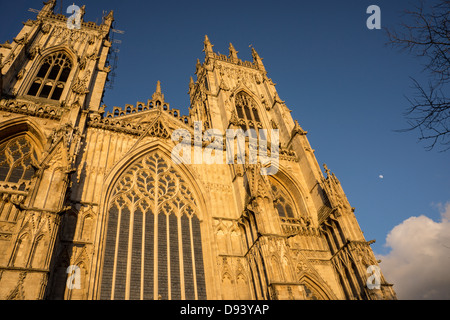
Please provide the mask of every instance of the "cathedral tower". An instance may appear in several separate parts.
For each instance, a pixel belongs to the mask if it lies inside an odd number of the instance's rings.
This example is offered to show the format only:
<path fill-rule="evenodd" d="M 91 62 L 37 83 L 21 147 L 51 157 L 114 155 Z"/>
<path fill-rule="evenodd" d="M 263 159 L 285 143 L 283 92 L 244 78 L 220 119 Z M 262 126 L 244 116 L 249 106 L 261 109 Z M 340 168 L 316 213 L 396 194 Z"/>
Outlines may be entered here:
<path fill-rule="evenodd" d="M 275 175 L 263 176 L 251 165 L 231 165 L 231 179 L 239 217 L 235 216 L 245 239 L 242 253 L 247 262 L 254 286 L 252 298 L 265 299 L 299 299 L 306 298 L 329 299 L 395 299 L 395 293 L 380 273 L 380 290 L 369 289 L 366 283 L 368 266 L 378 266 L 370 246 L 371 242 L 366 241 L 338 179 L 324 165 L 326 176 L 322 172 L 307 138 L 307 133 L 291 115 L 291 111 L 279 97 L 274 83 L 268 76 L 261 58 L 255 49 L 251 48 L 253 62 L 239 60 L 235 47 L 230 43 L 228 56 L 215 53 L 209 38 L 205 35 L 204 44 L 205 61 L 201 64 L 198 59 L 196 68 L 197 82 L 191 79 L 189 90 L 191 100 L 190 117 L 204 123 L 206 128 L 233 129 L 277 129 L 279 133 L 279 169 Z M 223 244 L 222 251 L 222 269 L 235 268 L 243 262 Z M 236 298 L 241 291 L 236 285 L 240 277 L 222 271 L 222 283 L 228 282 L 235 285 L 235 294 L 229 294 L 228 298 Z M 219 229 L 215 233 L 225 233 Z"/>
<path fill-rule="evenodd" d="M 337 299 L 395 299 L 395 293 L 381 273 L 375 273 L 375 287 L 368 286 L 369 270 L 379 270 L 377 261 L 357 222 L 356 217 L 337 178 L 325 165 L 323 174 L 307 138 L 307 132 L 293 119 L 285 102 L 281 99 L 256 50 L 251 47 L 252 61 L 242 61 L 231 43 L 228 56 L 216 53 L 208 37 L 204 39 L 204 59 L 196 62 L 195 81 L 191 76 L 188 92 L 190 98 L 189 115 L 182 115 L 179 109 L 171 107 L 163 92 L 164 85 L 157 81 L 154 94 L 146 101 L 105 110 L 101 103 L 109 71 L 108 58 L 113 12 L 106 15 L 100 25 L 83 21 L 84 7 L 80 9 L 81 28 L 69 28 L 66 17 L 54 13 L 55 1 L 48 0 L 35 20 L 28 20 L 14 41 L 0 45 L 1 87 L 0 112 L 0 299 Z M 260 157 L 251 162 L 251 151 L 256 149 L 275 159 L 274 171 L 263 171 L 274 164 Z M 227 132 L 246 132 L 241 141 L 246 152 L 239 155 L 239 137 L 233 137 L 230 152 Z"/>
<path fill-rule="evenodd" d="M 66 16 L 54 13 L 55 0 L 45 2 L 36 19 L 25 22 L 23 28 L 13 40 L 0 45 L 1 92 L 0 109 L 0 191 L 2 196 L 0 202 L 0 279 L 0 297 L 11 299 L 39 299 L 44 298 L 55 248 L 55 242 L 59 237 L 61 218 L 66 215 L 71 205 L 68 192 L 71 177 L 76 168 L 84 131 L 88 117 L 98 116 L 102 111 L 100 105 L 109 70 L 106 61 L 111 44 L 108 37 L 113 19 L 112 12 L 105 17 L 101 25 L 83 21 L 84 7 L 79 10 L 80 28 L 69 29 Z"/>

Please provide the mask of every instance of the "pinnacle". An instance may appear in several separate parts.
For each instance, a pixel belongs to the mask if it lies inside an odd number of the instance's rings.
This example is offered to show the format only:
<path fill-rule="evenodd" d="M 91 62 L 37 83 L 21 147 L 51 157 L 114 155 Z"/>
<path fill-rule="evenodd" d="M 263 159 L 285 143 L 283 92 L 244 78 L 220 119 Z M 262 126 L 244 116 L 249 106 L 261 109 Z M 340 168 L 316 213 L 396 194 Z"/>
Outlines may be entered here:
<path fill-rule="evenodd" d="M 210 53 L 213 52 L 213 46 L 210 41 L 207 35 L 205 35 L 204 46 L 204 50 L 202 50 L 206 53 Z"/>
<path fill-rule="evenodd" d="M 162 100 L 163 103 L 164 99 L 164 94 L 162 94 L 161 85 L 160 81 L 158 79 L 156 86 L 156 91 L 153 93 L 152 98 L 154 100 Z"/>

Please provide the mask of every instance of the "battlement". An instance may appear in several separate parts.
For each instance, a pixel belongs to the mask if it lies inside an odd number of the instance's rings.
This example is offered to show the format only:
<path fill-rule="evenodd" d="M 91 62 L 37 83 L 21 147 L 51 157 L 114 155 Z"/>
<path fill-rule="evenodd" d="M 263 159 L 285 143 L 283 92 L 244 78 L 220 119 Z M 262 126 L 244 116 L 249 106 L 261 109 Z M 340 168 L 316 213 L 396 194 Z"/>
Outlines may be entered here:
<path fill-rule="evenodd" d="M 229 47 L 229 54 L 228 56 L 219 53 L 215 53 L 213 50 L 214 45 L 212 45 L 207 35 L 205 35 L 204 43 L 204 47 L 203 51 L 205 52 L 206 59 L 210 58 L 223 61 L 241 66 L 247 67 L 259 70 L 265 72 L 265 69 L 262 60 L 254 48 L 250 45 L 253 59 L 253 62 L 247 61 L 243 61 L 237 57 L 238 52 L 230 42 Z"/>
<path fill-rule="evenodd" d="M 164 101 L 164 96 L 161 92 L 160 82 L 158 80 L 156 92 L 152 95 L 152 99 L 148 99 L 146 103 L 137 101 L 136 105 L 126 104 L 123 108 L 114 106 L 112 112 L 107 112 L 106 117 L 107 119 L 114 118 L 124 118 L 127 116 L 142 112 L 146 112 L 154 110 L 159 110 L 165 112 L 169 114 L 183 123 L 190 126 L 191 124 L 191 118 L 185 115 L 181 115 L 180 110 L 174 108 L 170 108 L 170 104 Z"/>
<path fill-rule="evenodd" d="M 212 56 L 214 59 L 224 61 L 230 63 L 237 64 L 237 65 L 251 68 L 258 69 L 258 66 L 255 64 L 249 61 L 244 61 L 240 59 L 235 60 L 223 54 L 217 53 L 213 53 L 213 56 Z"/>
<path fill-rule="evenodd" d="M 69 18 L 65 15 L 61 13 L 54 13 L 56 2 L 57 1 L 51 0 L 45 3 L 44 1 L 44 6 L 42 10 L 38 11 L 39 10 L 31 10 L 34 12 L 38 13 L 38 20 L 48 19 L 50 20 L 64 22 L 66 24 Z M 98 24 L 94 22 L 88 21 L 82 21 L 85 13 L 85 6 L 82 6 L 79 10 L 78 14 L 80 19 L 81 19 L 80 23 L 80 27 L 88 28 L 98 30 L 103 30 L 105 26 L 109 28 L 113 20 L 114 20 L 112 11 L 109 12 L 108 15 L 102 17 L 102 23 Z"/>

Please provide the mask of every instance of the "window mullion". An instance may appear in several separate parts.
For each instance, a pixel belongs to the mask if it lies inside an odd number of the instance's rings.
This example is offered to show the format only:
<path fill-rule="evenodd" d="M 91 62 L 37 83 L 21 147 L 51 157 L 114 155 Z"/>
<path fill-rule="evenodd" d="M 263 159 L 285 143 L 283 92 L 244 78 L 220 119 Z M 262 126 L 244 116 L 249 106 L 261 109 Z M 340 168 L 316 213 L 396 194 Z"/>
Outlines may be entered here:
<path fill-rule="evenodd" d="M 39 97 L 43 88 L 45 85 L 47 81 L 49 75 L 53 68 L 55 64 L 55 60 L 54 57 L 51 65 L 47 71 L 46 75 L 44 77 L 39 90 L 38 91 L 36 95 L 36 97 Z M 42 68 L 42 65 L 41 66 Z"/>
<path fill-rule="evenodd" d="M 48 97 L 51 98 L 55 89 L 58 84 L 58 82 L 62 72 L 64 69 L 65 68 L 61 67 L 56 78 L 55 79 L 51 90 Z M 64 62 L 63 67 L 65 64 Z"/>

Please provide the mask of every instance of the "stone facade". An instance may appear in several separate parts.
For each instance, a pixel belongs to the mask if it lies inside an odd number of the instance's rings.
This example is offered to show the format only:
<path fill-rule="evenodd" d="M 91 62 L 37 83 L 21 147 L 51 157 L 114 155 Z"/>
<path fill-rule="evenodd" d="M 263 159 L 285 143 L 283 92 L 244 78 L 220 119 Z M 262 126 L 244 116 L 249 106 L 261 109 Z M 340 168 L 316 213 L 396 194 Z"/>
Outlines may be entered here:
<path fill-rule="evenodd" d="M 101 24 L 82 21 L 80 29 L 67 29 L 67 17 L 54 13 L 55 0 L 48 0 L 35 20 L 28 20 L 13 42 L 0 45 L 1 87 L 0 114 L 0 299 L 396 299 L 392 286 L 380 274 L 380 289 L 369 289 L 366 284 L 369 266 L 378 264 L 368 243 L 365 239 L 339 181 L 326 167 L 323 175 L 306 136 L 307 132 L 293 119 L 287 106 L 280 98 L 257 52 L 252 48 L 253 61 L 241 61 L 231 43 L 229 56 L 215 53 L 207 36 L 204 41 L 205 60 L 196 62 L 196 79 L 189 82 L 190 107 L 188 116 L 184 116 L 166 101 L 159 82 L 150 100 L 107 111 L 101 104 L 110 67 L 107 62 L 111 44 L 109 36 L 114 12 L 105 16 Z M 279 167 L 275 175 L 261 175 L 262 162 L 205 163 L 179 164 L 172 159 L 172 152 L 178 143 L 173 137 L 176 130 L 183 129 L 191 135 L 187 147 L 192 153 L 205 151 L 214 140 L 196 135 L 212 128 L 224 133 L 228 129 L 277 129 L 279 133 Z"/>

